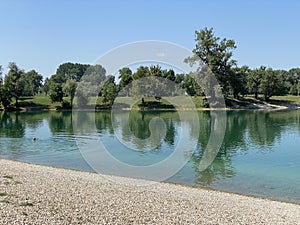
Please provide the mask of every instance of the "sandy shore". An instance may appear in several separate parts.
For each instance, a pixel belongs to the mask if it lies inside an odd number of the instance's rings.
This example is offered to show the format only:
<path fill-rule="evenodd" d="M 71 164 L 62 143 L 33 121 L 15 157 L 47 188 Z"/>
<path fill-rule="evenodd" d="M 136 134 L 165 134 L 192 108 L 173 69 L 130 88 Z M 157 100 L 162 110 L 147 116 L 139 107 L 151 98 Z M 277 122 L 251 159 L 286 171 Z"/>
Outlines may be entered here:
<path fill-rule="evenodd" d="M 299 224 L 300 218 L 300 205 L 291 204 L 208 190 L 202 190 L 176 185 L 124 178 L 105 176 L 97 174 L 47 167 L 0 159 L 0 224 Z"/>

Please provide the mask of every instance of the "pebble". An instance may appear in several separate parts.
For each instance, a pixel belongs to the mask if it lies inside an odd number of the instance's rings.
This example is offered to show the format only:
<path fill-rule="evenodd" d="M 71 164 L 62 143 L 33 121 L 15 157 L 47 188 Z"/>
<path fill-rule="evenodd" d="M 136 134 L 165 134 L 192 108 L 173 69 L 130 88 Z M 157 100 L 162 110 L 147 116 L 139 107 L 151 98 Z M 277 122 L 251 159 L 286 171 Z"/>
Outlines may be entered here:
<path fill-rule="evenodd" d="M 0 159 L 0 192 L 8 194 L 0 197 L 0 224 L 133 224 L 299 224 L 300 218 L 300 205 L 280 202 L 221 192 L 194 188 L 171 184 L 102 175 L 98 174 L 55 168 Z M 3 177 L 11 175 L 12 179 L 7 179 Z"/>

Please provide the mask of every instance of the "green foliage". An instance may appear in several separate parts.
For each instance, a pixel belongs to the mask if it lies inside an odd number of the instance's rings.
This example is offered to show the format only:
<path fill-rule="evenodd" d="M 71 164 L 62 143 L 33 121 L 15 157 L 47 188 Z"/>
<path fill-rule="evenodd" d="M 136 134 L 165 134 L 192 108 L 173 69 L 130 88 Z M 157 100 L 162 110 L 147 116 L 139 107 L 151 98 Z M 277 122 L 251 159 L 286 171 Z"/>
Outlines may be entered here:
<path fill-rule="evenodd" d="M 267 69 L 266 67 L 262 66 L 260 68 L 256 69 L 253 70 L 248 73 L 247 85 L 248 89 L 249 92 L 254 94 L 256 99 L 258 99 L 258 94 L 260 93 L 264 95 L 264 97 L 265 101 L 269 101 L 270 99 L 273 95 L 285 93 L 287 88 L 286 84 L 284 82 L 284 78 L 281 71 L 276 71 L 270 68 Z"/>
<path fill-rule="evenodd" d="M 175 81 L 176 77 L 174 70 L 170 69 L 171 70 L 164 70 L 163 73 L 163 77 L 171 81 Z"/>
<path fill-rule="evenodd" d="M 47 95 L 50 89 L 50 79 L 48 78 L 46 78 L 44 83 L 42 87 L 42 91 Z"/>
<path fill-rule="evenodd" d="M 136 80 L 140 78 L 146 77 L 149 76 L 150 72 L 148 67 L 146 66 L 140 66 L 137 70 L 133 75 L 133 79 Z"/>
<path fill-rule="evenodd" d="M 42 75 L 38 74 L 35 70 L 32 70 L 24 74 L 21 79 L 22 79 L 22 85 L 24 85 L 23 89 L 22 96 L 31 96 L 36 95 L 39 91 L 42 85 L 42 81 L 43 79 Z"/>
<path fill-rule="evenodd" d="M 67 95 L 70 96 L 70 102 L 72 108 L 73 105 L 73 101 L 74 99 L 77 86 L 77 82 L 73 80 L 69 80 L 71 79 L 67 80 L 67 81 L 63 88 L 63 92 Z"/>
<path fill-rule="evenodd" d="M 185 79 L 185 74 L 176 74 L 175 79 L 174 81 L 178 84 L 181 85 Z"/>
<path fill-rule="evenodd" d="M 289 94 L 292 95 L 298 95 L 299 91 L 298 89 L 299 83 L 298 85 L 294 84 L 295 85 L 291 85 L 289 90 Z"/>
<path fill-rule="evenodd" d="M 218 36 L 216 38 L 212 28 L 209 29 L 205 28 L 195 32 L 195 36 L 196 45 L 193 51 L 194 56 L 188 57 L 185 61 L 192 64 L 199 63 L 200 68 L 204 67 L 203 63 L 207 66 L 212 73 L 207 72 L 203 74 L 201 79 L 204 80 L 205 79 L 206 86 L 210 96 L 214 98 L 215 95 L 214 90 L 215 90 L 214 86 L 216 85 L 209 76 L 215 76 L 222 88 L 224 94 L 228 94 L 230 89 L 229 88 L 231 83 L 230 80 L 235 74 L 231 70 L 234 65 L 236 65 L 236 61 L 231 59 L 232 55 L 232 50 L 236 48 L 234 40 L 228 40 L 225 38 L 221 40 Z"/>
<path fill-rule="evenodd" d="M 115 98 L 117 97 L 118 91 L 117 87 L 114 81 L 114 76 L 108 76 L 106 80 L 105 82 L 104 80 L 103 86 L 101 92 L 102 98 L 103 96 L 103 101 L 106 105 L 111 106 L 113 103 Z"/>
<path fill-rule="evenodd" d="M 119 70 L 119 78 L 120 80 L 119 85 L 120 89 L 124 88 L 125 87 L 131 83 L 133 79 L 132 75 L 132 71 L 127 67 L 125 67 Z M 128 93 L 125 93 L 125 95 L 128 95 Z"/>
<path fill-rule="evenodd" d="M 0 103 L 4 108 L 5 110 L 8 107 L 11 101 L 11 94 L 7 91 L 5 86 L 3 85 L 2 72 L 2 67 L 0 64 Z"/>
<path fill-rule="evenodd" d="M 263 74 L 261 82 L 260 87 L 261 92 L 264 96 L 265 101 L 269 101 L 272 96 L 276 94 L 279 94 L 282 89 L 283 91 L 283 83 L 281 77 L 280 78 L 273 69 L 269 68 L 268 69 L 265 71 L 264 76 Z"/>
<path fill-rule="evenodd" d="M 20 203 L 20 206 L 26 207 L 31 206 L 33 206 L 33 203 L 27 202 L 24 202 Z"/>
<path fill-rule="evenodd" d="M 87 69 L 88 69 L 90 65 L 84 64 L 75 63 L 67 62 L 68 63 L 64 63 L 59 66 L 56 72 L 56 75 L 63 77 L 64 80 L 74 80 L 78 82 L 80 81 L 82 77 L 85 73 Z"/>
<path fill-rule="evenodd" d="M 11 102 L 11 98 L 12 98 L 11 94 L 7 89 L 6 91 L 6 87 L 2 85 L 0 85 L 0 101 L 4 109 L 7 109 Z"/>
<path fill-rule="evenodd" d="M 233 94 L 234 98 L 238 99 L 240 94 L 244 95 L 245 94 L 247 93 L 246 85 L 247 83 L 247 76 L 250 70 L 248 66 L 244 66 L 240 68 L 238 67 L 232 69 L 232 75 L 230 80 L 229 81 L 231 88 L 232 96 Z"/>
<path fill-rule="evenodd" d="M 63 89 L 62 84 L 53 82 L 51 82 L 50 87 L 49 96 L 52 102 L 63 102 L 63 98 L 64 94 L 63 93 Z"/>
<path fill-rule="evenodd" d="M 202 96 L 203 94 L 203 92 L 201 88 L 197 82 L 196 81 L 194 77 L 195 74 L 188 74 L 185 78 L 183 86 L 185 89 L 188 95 L 189 94 L 191 96 Z"/>
<path fill-rule="evenodd" d="M 256 99 L 258 99 L 258 96 L 262 79 L 266 70 L 266 67 L 262 66 L 260 68 L 256 69 L 250 71 L 247 78 L 247 86 L 249 93 L 253 93 L 254 94 Z"/>
<path fill-rule="evenodd" d="M 185 59 L 185 62 L 198 65 L 198 69 L 197 73 L 182 74 L 175 74 L 174 70 L 170 69 L 162 69 L 160 65 L 141 66 L 134 72 L 128 67 L 121 68 L 119 71 L 119 85 L 115 83 L 114 76 L 106 76 L 106 71 L 104 67 L 100 65 L 92 65 L 68 62 L 62 64 L 57 68 L 56 73 L 49 78 L 46 78 L 42 86 L 42 76 L 37 71 L 33 70 L 25 72 L 14 63 L 9 63 L 9 70 L 4 79 L 2 79 L 2 66 L 0 66 L 0 103 L 5 109 L 9 107 L 13 99 L 15 99 L 15 107 L 19 106 L 18 102 L 21 98 L 22 104 L 29 105 L 30 101 L 24 97 L 35 96 L 42 92 L 49 96 L 51 100 L 51 107 L 55 105 L 54 102 L 63 103 L 66 107 L 68 103 L 63 102 L 63 97 L 69 97 L 71 107 L 75 98 L 77 101 L 78 105 L 84 106 L 91 105 L 92 100 L 97 101 L 97 97 L 101 95 L 102 104 L 106 106 L 111 106 L 120 91 L 120 96 L 141 98 L 154 97 L 178 96 L 178 93 L 184 89 L 186 93 L 192 96 L 206 96 L 198 105 L 207 106 L 208 102 L 212 105 L 217 104 L 219 98 L 224 95 L 228 98 L 234 97 L 238 103 L 241 95 L 253 94 L 257 99 L 259 95 L 263 95 L 265 100 L 269 101 L 272 96 L 289 94 L 294 95 L 299 95 L 300 89 L 300 68 L 293 68 L 288 71 L 284 70 L 273 70 L 262 66 L 256 69 L 251 69 L 247 66 L 237 67 L 236 61 L 232 58 L 234 49 L 236 48 L 235 41 L 215 36 L 213 28 L 205 28 L 195 32 L 195 47 L 193 51 L 193 56 Z M 217 88 L 219 83 L 222 88 Z"/>
<path fill-rule="evenodd" d="M 101 82 L 105 80 L 106 76 L 106 72 L 105 68 L 98 64 L 94 65 L 92 65 L 88 67 L 84 75 L 83 77 L 82 75 L 81 81 L 85 82 L 89 82 L 95 85 L 99 85 Z"/>
<path fill-rule="evenodd" d="M 14 97 L 16 102 L 16 106 L 18 106 L 18 100 L 22 94 L 24 89 L 24 83 L 22 78 L 24 75 L 24 71 L 17 66 L 16 63 L 12 62 L 10 63 L 9 64 L 9 71 L 7 75 L 5 77 L 4 83 L 5 91 L 7 91 L 10 96 Z"/>

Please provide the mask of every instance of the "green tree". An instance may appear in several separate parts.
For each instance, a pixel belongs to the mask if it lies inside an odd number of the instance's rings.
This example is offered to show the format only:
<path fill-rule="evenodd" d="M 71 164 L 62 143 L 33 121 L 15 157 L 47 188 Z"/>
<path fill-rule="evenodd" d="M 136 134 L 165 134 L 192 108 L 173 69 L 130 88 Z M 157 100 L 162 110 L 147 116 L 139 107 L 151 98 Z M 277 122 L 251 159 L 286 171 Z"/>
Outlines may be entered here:
<path fill-rule="evenodd" d="M 77 85 L 78 85 L 76 81 L 68 79 L 66 82 L 66 83 L 63 88 L 64 93 L 66 93 L 66 95 L 70 96 L 70 98 L 71 108 L 73 105 L 73 101 L 75 96 Z"/>
<path fill-rule="evenodd" d="M 261 82 L 266 70 L 266 68 L 265 66 L 261 66 L 260 68 L 252 70 L 248 73 L 247 80 L 247 86 L 249 93 L 253 93 L 254 94 L 256 99 L 258 99 L 258 95 L 260 88 Z"/>
<path fill-rule="evenodd" d="M 164 70 L 163 73 L 163 77 L 166 78 L 171 81 L 175 81 L 176 77 L 174 70 L 170 69 L 168 70 Z"/>
<path fill-rule="evenodd" d="M 2 67 L 0 64 L 0 104 L 2 104 L 3 108 L 6 109 L 9 105 L 11 101 L 11 97 L 9 92 L 8 92 L 3 84 L 2 71 Z"/>
<path fill-rule="evenodd" d="M 63 87 L 66 81 L 66 79 L 63 75 L 55 74 L 53 75 L 52 75 L 49 81 L 49 95 L 51 102 L 63 102 L 63 98 L 64 94 L 63 91 Z"/>
<path fill-rule="evenodd" d="M 112 105 L 116 97 L 117 97 L 118 91 L 117 87 L 114 80 L 114 76 L 107 76 L 107 79 L 103 82 L 102 91 L 101 89 L 101 94 L 104 103 L 110 106 Z"/>
<path fill-rule="evenodd" d="M 290 95 L 298 95 L 299 91 L 298 93 L 299 90 L 298 89 L 299 84 L 295 84 L 291 86 L 289 92 Z"/>
<path fill-rule="evenodd" d="M 79 82 L 86 71 L 86 70 L 91 66 L 87 64 L 83 64 L 67 62 L 60 65 L 59 66 L 57 69 L 56 74 L 65 78 L 65 80 L 69 80 L 68 79 L 77 81 L 78 82 Z"/>
<path fill-rule="evenodd" d="M 24 83 L 22 78 L 24 75 L 24 71 L 17 66 L 16 63 L 12 62 L 10 63 L 9 64 L 9 71 L 7 75 L 5 76 L 4 83 L 5 89 L 14 99 L 15 97 L 15 105 L 18 106 L 18 101 L 22 94 L 24 89 Z"/>
<path fill-rule="evenodd" d="M 265 72 L 262 78 L 260 86 L 261 93 L 264 95 L 264 99 L 268 102 L 273 95 L 278 94 L 282 91 L 284 87 L 284 83 L 282 82 L 282 78 L 277 74 L 275 73 L 277 72 L 270 68 L 268 68 Z"/>
<path fill-rule="evenodd" d="M 231 89 L 234 98 L 238 99 L 240 94 L 246 94 L 247 92 L 246 83 L 247 85 L 247 76 L 250 70 L 248 66 L 245 66 L 241 67 L 237 67 L 232 69 L 232 73 L 234 73 L 229 82 L 232 90 Z"/>
<path fill-rule="evenodd" d="M 132 72 L 129 67 L 125 67 L 119 70 L 119 80 L 120 78 L 119 86 L 120 88 L 124 88 L 125 87 L 132 82 L 133 78 L 132 77 Z"/>
<path fill-rule="evenodd" d="M 77 98 L 78 106 L 82 108 L 88 107 L 89 97 L 97 97 L 102 94 L 101 93 L 101 89 L 103 82 L 106 78 L 105 73 L 106 75 L 106 71 L 105 68 L 98 64 L 92 66 L 90 66 L 82 77 L 78 85 L 76 93 Z"/>
<path fill-rule="evenodd" d="M 180 85 L 182 84 L 185 79 L 185 74 L 176 74 L 175 78 L 175 82 Z"/>
<path fill-rule="evenodd" d="M 150 72 L 148 67 L 146 66 L 140 66 L 137 70 L 133 75 L 133 79 L 136 80 L 140 78 L 146 77 L 149 76 Z"/>
<path fill-rule="evenodd" d="M 300 68 L 293 68 L 288 71 L 287 72 L 287 77 L 286 81 L 290 83 L 292 85 L 298 84 L 298 82 L 300 79 Z"/>
<path fill-rule="evenodd" d="M 41 75 L 34 70 L 32 70 L 28 72 L 24 74 L 24 75 L 22 78 L 22 83 L 24 86 L 22 95 L 25 96 L 32 96 L 38 93 L 42 85 L 42 81 L 43 79 L 42 75 Z"/>
<path fill-rule="evenodd" d="M 153 76 L 162 77 L 163 75 L 163 71 L 159 65 L 151 65 L 149 69 L 149 73 L 148 74 L 149 76 Z"/>
<path fill-rule="evenodd" d="M 50 84 L 51 82 L 49 78 L 46 78 L 42 87 L 42 90 L 47 96 L 50 89 Z"/>
<path fill-rule="evenodd" d="M 105 68 L 98 64 L 94 65 L 92 65 L 88 67 L 86 71 L 82 77 L 80 81 L 87 82 L 89 82 L 95 85 L 99 85 L 100 83 L 106 79 L 106 72 Z"/>
<path fill-rule="evenodd" d="M 199 96 L 203 95 L 203 92 L 199 84 L 195 81 L 194 76 L 194 74 L 188 74 L 185 78 L 184 82 L 183 87 L 190 96 Z"/>
<path fill-rule="evenodd" d="M 63 95 L 64 97 L 62 85 L 59 83 L 51 82 L 50 86 L 49 95 L 50 98 L 52 102 L 61 102 L 62 104 L 63 100 Z"/>
<path fill-rule="evenodd" d="M 236 48 L 234 40 L 228 40 L 225 38 L 221 40 L 220 38 L 215 36 L 213 28 L 205 28 L 195 32 L 195 36 L 196 45 L 193 51 L 194 56 L 188 58 L 184 60 L 192 64 L 198 63 L 200 64 L 200 68 L 207 65 L 212 73 L 206 71 L 202 74 L 201 81 L 207 88 L 209 94 L 213 99 L 215 96 L 216 84 L 212 80 L 210 76 L 215 75 L 221 87 L 224 94 L 229 94 L 230 80 L 235 74 L 230 70 L 235 64 L 236 66 L 236 61 L 231 59 L 232 57 L 232 50 Z"/>

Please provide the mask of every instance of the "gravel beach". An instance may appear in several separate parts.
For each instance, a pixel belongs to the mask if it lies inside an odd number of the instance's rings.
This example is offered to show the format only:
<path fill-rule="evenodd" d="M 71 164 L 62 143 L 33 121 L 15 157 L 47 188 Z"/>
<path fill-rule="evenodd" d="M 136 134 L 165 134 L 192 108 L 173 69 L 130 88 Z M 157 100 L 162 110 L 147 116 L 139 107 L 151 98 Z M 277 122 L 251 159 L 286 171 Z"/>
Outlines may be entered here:
<path fill-rule="evenodd" d="M 239 195 L 208 190 L 198 189 L 176 185 L 102 175 L 98 174 L 48 167 L 0 159 L 0 224 L 299 224 L 300 218 L 300 205 L 285 203 Z"/>

